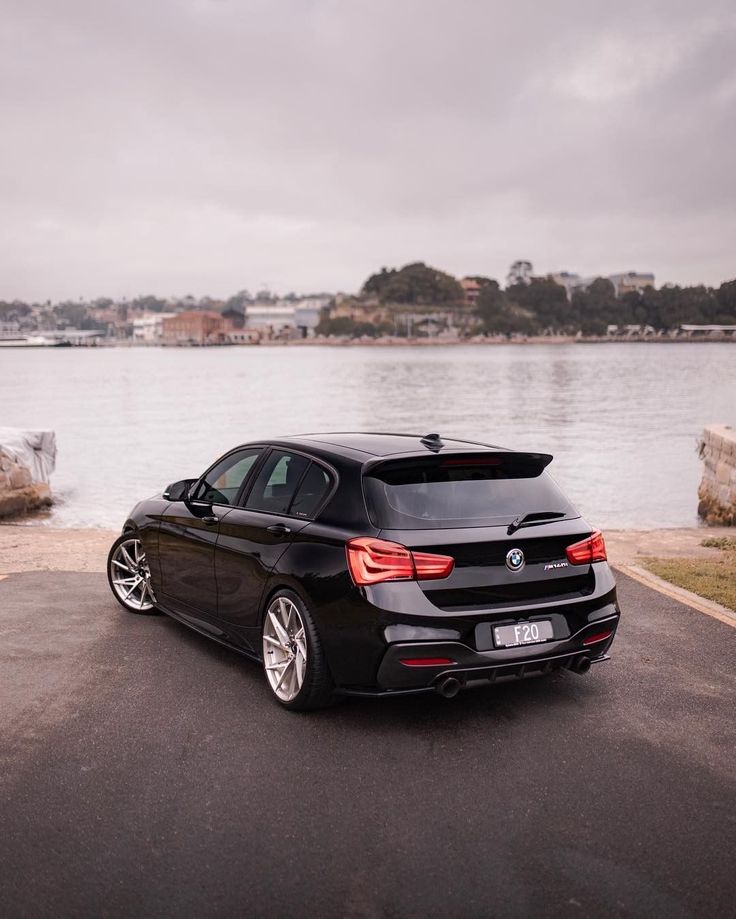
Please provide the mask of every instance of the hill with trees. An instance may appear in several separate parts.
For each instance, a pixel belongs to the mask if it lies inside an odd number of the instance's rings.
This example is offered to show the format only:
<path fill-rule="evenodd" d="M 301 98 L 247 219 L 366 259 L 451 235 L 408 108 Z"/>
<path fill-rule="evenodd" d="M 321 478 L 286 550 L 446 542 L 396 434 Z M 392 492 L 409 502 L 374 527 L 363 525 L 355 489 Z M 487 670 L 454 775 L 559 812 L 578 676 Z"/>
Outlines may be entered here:
<path fill-rule="evenodd" d="M 461 304 L 464 296 L 462 287 L 454 277 L 437 269 L 428 266 L 422 262 L 406 264 L 402 269 L 382 269 L 368 278 L 364 284 L 361 292 L 364 297 L 374 297 L 384 304 L 391 303 L 421 306 L 453 304 Z"/>

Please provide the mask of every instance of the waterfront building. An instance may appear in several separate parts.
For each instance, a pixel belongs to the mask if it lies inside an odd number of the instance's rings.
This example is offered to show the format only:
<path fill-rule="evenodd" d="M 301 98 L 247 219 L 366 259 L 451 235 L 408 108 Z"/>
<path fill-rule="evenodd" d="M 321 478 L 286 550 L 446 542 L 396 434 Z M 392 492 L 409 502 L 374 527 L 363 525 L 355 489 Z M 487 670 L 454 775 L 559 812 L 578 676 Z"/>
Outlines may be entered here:
<path fill-rule="evenodd" d="M 320 320 L 322 310 L 331 298 L 323 297 L 296 299 L 284 299 L 273 301 L 258 301 L 246 304 L 245 311 L 245 324 L 248 329 L 261 330 L 269 334 L 280 335 L 292 332 L 295 336 L 306 337 L 312 335 Z"/>
<path fill-rule="evenodd" d="M 613 285 L 618 298 L 629 292 L 641 292 L 648 287 L 654 287 L 655 281 L 654 273 L 646 272 L 629 271 L 622 273 L 614 274 L 607 276 Z"/>
<path fill-rule="evenodd" d="M 727 338 L 736 339 L 736 325 L 712 324 L 681 324 L 678 330 L 678 334 L 693 338 L 701 338 L 705 337 L 716 338 Z"/>
<path fill-rule="evenodd" d="M 162 339 L 165 343 L 176 344 L 192 344 L 199 345 L 220 343 L 223 339 L 225 323 L 221 315 L 213 311 L 198 311 L 193 310 L 181 312 L 163 319 Z"/>
<path fill-rule="evenodd" d="M 226 330 L 224 334 L 225 343 L 240 345 L 249 345 L 260 344 L 262 333 L 258 330 L 251 330 L 242 329 L 238 330 Z"/>
<path fill-rule="evenodd" d="M 247 328 L 251 329 L 270 330 L 274 332 L 279 332 L 294 327 L 295 317 L 295 309 L 292 303 L 284 303 L 274 302 L 256 302 L 245 306 L 245 323 Z"/>
<path fill-rule="evenodd" d="M 133 318 L 133 340 L 143 342 L 156 342 L 161 341 L 163 334 L 163 326 L 164 320 L 175 316 L 175 313 L 162 313 L 151 313 L 140 317 Z"/>
<path fill-rule="evenodd" d="M 313 333 L 316 327 L 320 322 L 322 311 L 329 302 L 331 298 L 327 297 L 314 297 L 310 298 L 304 298 L 296 302 L 295 307 L 295 326 L 301 333 L 304 338 Z"/>
<path fill-rule="evenodd" d="M 568 299 L 570 299 L 575 291 L 586 291 L 597 278 L 604 278 L 610 281 L 613 285 L 616 297 L 620 297 L 629 292 L 634 291 L 641 292 L 648 287 L 654 287 L 655 277 L 653 273 L 632 271 L 605 276 L 601 275 L 594 275 L 583 277 L 575 273 L 564 271 L 551 272 L 547 277 L 566 288 Z"/>

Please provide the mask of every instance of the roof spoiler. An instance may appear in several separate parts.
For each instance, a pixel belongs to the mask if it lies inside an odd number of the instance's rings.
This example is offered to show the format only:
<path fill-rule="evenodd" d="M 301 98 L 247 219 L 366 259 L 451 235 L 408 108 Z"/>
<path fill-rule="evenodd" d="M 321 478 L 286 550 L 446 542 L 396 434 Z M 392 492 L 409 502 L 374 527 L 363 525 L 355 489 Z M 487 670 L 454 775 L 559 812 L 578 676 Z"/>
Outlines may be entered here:
<path fill-rule="evenodd" d="M 518 467 L 522 466 L 527 467 L 529 477 L 537 477 L 553 461 L 553 454 L 488 449 L 484 450 L 443 452 L 439 454 L 431 454 L 414 452 L 384 457 L 375 457 L 363 464 L 363 474 L 373 474 L 379 469 L 391 469 L 406 465 L 445 466 L 502 465 Z"/>

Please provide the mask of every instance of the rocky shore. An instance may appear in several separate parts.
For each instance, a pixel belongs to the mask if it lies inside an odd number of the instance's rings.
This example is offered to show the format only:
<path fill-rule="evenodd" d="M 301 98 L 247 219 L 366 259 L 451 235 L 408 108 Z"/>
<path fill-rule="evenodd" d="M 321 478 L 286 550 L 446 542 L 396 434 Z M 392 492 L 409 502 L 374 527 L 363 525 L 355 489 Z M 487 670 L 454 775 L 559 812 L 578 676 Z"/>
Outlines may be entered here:
<path fill-rule="evenodd" d="M 33 471 L 14 453 L 0 445 L 0 519 L 22 515 L 51 505 L 52 501 L 50 488 L 47 482 L 34 481 Z"/>
<path fill-rule="evenodd" d="M 736 429 L 724 424 L 706 426 L 698 449 L 704 464 L 704 471 L 698 494 L 699 502 L 698 513 L 707 524 L 736 526 Z"/>

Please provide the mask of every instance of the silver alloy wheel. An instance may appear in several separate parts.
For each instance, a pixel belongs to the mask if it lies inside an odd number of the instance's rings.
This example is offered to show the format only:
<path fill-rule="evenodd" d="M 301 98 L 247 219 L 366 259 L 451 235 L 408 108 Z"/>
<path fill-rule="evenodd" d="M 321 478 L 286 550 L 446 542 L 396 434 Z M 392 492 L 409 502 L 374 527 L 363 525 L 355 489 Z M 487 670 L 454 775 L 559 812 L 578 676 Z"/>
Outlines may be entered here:
<path fill-rule="evenodd" d="M 123 604 L 134 610 L 144 612 L 154 608 L 155 600 L 150 581 L 150 571 L 141 542 L 137 537 L 132 536 L 118 545 L 110 560 L 110 576 L 114 591 Z"/>
<path fill-rule="evenodd" d="M 263 654 L 264 666 L 270 686 L 280 700 L 286 702 L 292 701 L 298 694 L 303 684 L 306 672 L 307 656 L 307 644 L 304 624 L 296 604 L 286 597 L 281 596 L 274 599 L 268 608 L 263 627 Z"/>

